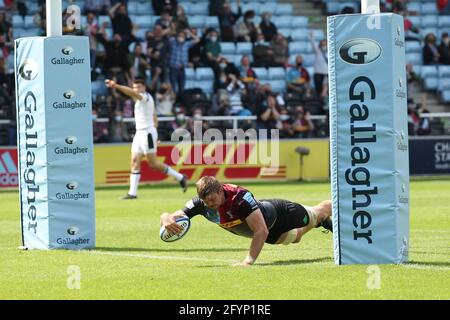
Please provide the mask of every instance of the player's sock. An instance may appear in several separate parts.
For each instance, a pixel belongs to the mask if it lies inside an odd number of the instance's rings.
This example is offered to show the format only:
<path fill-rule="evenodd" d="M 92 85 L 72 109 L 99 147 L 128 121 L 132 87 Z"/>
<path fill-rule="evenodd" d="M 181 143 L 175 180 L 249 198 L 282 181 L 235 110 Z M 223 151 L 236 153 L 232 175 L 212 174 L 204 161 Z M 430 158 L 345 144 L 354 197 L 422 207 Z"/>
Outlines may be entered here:
<path fill-rule="evenodd" d="M 183 179 L 183 175 L 178 172 L 170 167 L 168 166 L 166 166 L 165 170 L 165 174 L 169 175 L 175 178 L 177 181 L 181 181 Z"/>
<path fill-rule="evenodd" d="M 130 188 L 128 194 L 132 196 L 137 196 L 137 192 L 140 178 L 141 176 L 140 172 L 132 172 L 130 175 Z"/>

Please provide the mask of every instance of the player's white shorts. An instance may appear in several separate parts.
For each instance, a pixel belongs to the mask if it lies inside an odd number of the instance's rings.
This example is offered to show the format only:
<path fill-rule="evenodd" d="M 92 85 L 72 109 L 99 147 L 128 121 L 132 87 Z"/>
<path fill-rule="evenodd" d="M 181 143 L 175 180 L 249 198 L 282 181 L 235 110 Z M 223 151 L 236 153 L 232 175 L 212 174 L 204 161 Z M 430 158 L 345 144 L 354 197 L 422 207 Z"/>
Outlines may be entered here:
<path fill-rule="evenodd" d="M 133 139 L 131 151 L 134 153 L 144 154 L 145 155 L 151 153 L 156 153 L 157 149 L 158 133 L 156 127 L 146 129 L 142 130 L 136 130 L 136 133 Z"/>

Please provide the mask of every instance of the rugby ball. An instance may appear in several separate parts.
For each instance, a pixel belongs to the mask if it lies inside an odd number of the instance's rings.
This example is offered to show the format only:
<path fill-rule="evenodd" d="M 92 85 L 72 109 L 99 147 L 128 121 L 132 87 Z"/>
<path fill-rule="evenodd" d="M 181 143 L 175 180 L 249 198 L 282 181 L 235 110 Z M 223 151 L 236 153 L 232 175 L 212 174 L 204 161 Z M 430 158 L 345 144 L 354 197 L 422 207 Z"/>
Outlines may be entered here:
<path fill-rule="evenodd" d="M 181 233 L 177 234 L 170 233 L 168 230 L 166 230 L 164 226 L 161 226 L 160 231 L 160 239 L 166 242 L 172 242 L 180 239 L 186 234 L 190 227 L 190 219 L 187 217 L 181 217 L 176 219 L 176 223 L 180 226 L 181 226 L 183 230 Z"/>

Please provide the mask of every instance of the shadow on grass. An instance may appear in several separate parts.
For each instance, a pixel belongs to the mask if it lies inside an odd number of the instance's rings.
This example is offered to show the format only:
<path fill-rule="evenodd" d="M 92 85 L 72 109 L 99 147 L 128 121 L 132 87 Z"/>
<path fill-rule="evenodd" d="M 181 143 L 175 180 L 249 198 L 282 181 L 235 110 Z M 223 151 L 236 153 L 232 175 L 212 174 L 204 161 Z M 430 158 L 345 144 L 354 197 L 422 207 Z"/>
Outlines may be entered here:
<path fill-rule="evenodd" d="M 427 266 L 434 267 L 450 267 L 450 261 L 418 261 L 412 260 L 405 264 L 406 265 L 411 265 L 411 264 Z"/>
<path fill-rule="evenodd" d="M 174 249 L 144 248 L 137 248 L 115 247 L 96 247 L 95 250 L 105 252 L 145 252 L 149 253 L 162 252 L 166 253 L 175 252 L 242 252 L 246 250 L 245 248 L 197 248 L 193 249 L 189 248 L 183 249 Z"/>
<path fill-rule="evenodd" d="M 278 266 L 297 265 L 301 265 L 317 263 L 326 262 L 333 262 L 333 258 L 329 257 L 321 257 L 323 258 L 307 259 L 283 260 L 264 263 L 262 263 L 256 262 L 255 266 L 257 267 Z M 207 265 L 197 266 L 197 268 L 215 268 L 219 266 L 230 266 L 232 263 L 228 264 L 226 264 L 220 265 L 217 264 L 213 265 Z"/>

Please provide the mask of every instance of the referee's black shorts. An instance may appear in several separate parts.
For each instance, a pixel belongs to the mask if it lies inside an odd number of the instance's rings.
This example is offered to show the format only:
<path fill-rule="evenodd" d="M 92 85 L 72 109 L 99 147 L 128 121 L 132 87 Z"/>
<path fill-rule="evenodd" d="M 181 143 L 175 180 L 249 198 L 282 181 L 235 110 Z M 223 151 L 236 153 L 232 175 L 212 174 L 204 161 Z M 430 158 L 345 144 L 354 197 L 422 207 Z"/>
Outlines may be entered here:
<path fill-rule="evenodd" d="M 269 229 L 269 234 L 266 243 L 275 244 L 282 234 L 290 230 L 306 226 L 309 222 L 309 216 L 306 209 L 302 205 L 287 200 L 279 199 L 269 199 L 265 200 L 260 200 L 260 201 L 264 207 L 264 210 L 271 210 L 273 214 L 277 217 L 273 225 Z"/>

